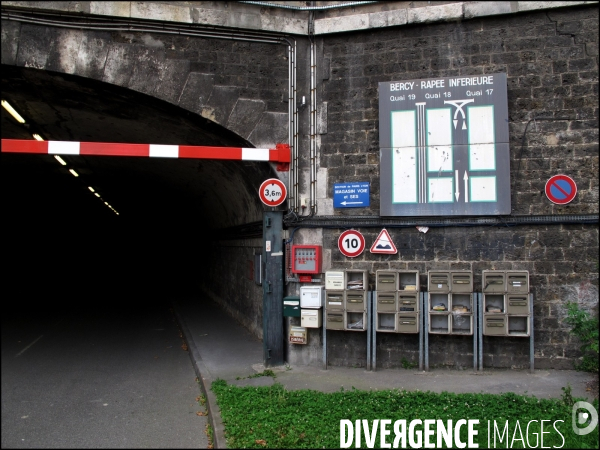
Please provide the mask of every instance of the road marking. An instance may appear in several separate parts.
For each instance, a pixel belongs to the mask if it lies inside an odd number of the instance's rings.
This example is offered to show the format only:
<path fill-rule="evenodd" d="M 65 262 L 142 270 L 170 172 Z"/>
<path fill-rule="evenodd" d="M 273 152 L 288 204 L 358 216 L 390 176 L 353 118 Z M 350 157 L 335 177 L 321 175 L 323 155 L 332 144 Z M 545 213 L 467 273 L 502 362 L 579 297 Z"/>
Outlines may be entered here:
<path fill-rule="evenodd" d="M 40 339 L 44 336 L 42 335 L 41 335 L 31 343 L 15 356 L 16 357 L 20 356 L 22 354 L 31 347 Z"/>

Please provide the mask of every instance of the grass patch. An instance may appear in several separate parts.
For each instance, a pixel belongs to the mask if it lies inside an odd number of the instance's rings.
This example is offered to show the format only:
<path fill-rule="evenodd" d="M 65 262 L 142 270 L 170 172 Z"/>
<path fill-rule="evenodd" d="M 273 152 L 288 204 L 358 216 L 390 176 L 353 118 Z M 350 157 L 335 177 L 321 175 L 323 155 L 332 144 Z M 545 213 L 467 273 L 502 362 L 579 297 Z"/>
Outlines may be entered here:
<path fill-rule="evenodd" d="M 577 436 L 571 428 L 571 398 L 549 400 L 509 393 L 500 395 L 490 394 L 457 394 L 451 393 L 411 392 L 400 390 L 362 391 L 354 389 L 332 393 L 324 393 L 310 390 L 288 391 L 279 383 L 266 387 L 240 387 L 229 385 L 224 380 L 217 380 L 211 385 L 220 409 L 229 448 L 340 448 L 340 419 L 352 420 L 367 419 L 371 427 L 374 419 L 391 419 L 392 425 L 387 428 L 392 431 L 386 442 L 393 443 L 394 438 L 393 423 L 397 420 L 406 420 L 407 426 L 414 419 L 438 419 L 443 421 L 465 419 L 478 419 L 476 442 L 480 448 L 488 448 L 488 419 L 492 425 L 494 420 L 502 429 L 508 420 L 508 429 L 513 448 L 536 447 L 541 448 L 539 424 L 541 420 L 550 420 L 545 425 L 543 446 L 548 448 L 598 448 L 598 430 L 584 436 Z M 462 442 L 467 442 L 467 431 L 465 425 L 461 430 Z M 495 448 L 507 448 L 506 440 L 501 445 L 498 441 Z M 381 443 L 378 435 L 374 443 L 377 449 Z M 366 447 L 364 433 L 360 444 Z M 528 421 L 537 420 L 527 429 Z M 598 409 L 598 401 L 594 400 L 594 406 Z M 436 443 L 435 435 L 430 441 Z"/>

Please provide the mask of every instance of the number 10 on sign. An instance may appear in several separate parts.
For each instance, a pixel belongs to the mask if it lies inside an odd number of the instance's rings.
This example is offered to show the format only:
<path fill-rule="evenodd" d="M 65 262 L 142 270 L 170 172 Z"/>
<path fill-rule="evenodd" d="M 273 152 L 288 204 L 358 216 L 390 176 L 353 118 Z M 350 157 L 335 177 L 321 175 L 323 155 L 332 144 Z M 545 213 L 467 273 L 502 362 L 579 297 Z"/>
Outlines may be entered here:
<path fill-rule="evenodd" d="M 355 257 L 361 254 L 365 247 L 365 240 L 362 234 L 355 230 L 347 230 L 341 234 L 338 240 L 338 246 L 342 254 L 348 257 Z"/>

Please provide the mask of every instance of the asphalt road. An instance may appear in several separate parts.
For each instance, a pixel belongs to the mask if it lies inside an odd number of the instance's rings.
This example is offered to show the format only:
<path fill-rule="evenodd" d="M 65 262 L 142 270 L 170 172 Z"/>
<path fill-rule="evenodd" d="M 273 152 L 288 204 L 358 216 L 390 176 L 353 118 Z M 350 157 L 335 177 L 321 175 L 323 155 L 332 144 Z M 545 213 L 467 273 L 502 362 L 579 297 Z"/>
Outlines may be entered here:
<path fill-rule="evenodd" d="M 188 352 L 184 350 L 180 331 L 168 304 L 142 301 L 125 309 L 125 299 L 107 302 L 100 297 L 91 299 L 82 295 L 81 301 L 62 302 L 56 291 L 52 297 L 32 299 L 28 297 L 14 298 L 11 310 L 2 312 L 1 345 L 1 428 L 1 448 L 206 448 L 208 443 L 205 431 L 207 419 L 195 413 L 206 410 L 196 400 L 201 392 Z"/>

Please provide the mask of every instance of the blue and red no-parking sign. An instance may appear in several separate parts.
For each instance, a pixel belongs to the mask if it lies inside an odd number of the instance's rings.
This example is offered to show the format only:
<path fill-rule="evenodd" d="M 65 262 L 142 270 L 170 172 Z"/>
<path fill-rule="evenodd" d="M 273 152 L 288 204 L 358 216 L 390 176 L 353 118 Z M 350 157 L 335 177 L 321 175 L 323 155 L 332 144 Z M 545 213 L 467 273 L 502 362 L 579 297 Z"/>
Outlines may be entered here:
<path fill-rule="evenodd" d="M 570 202 L 575 198 L 577 191 L 577 187 L 573 179 L 565 175 L 555 175 L 548 180 L 545 187 L 545 192 L 549 200 L 556 204 L 566 204 Z"/>

